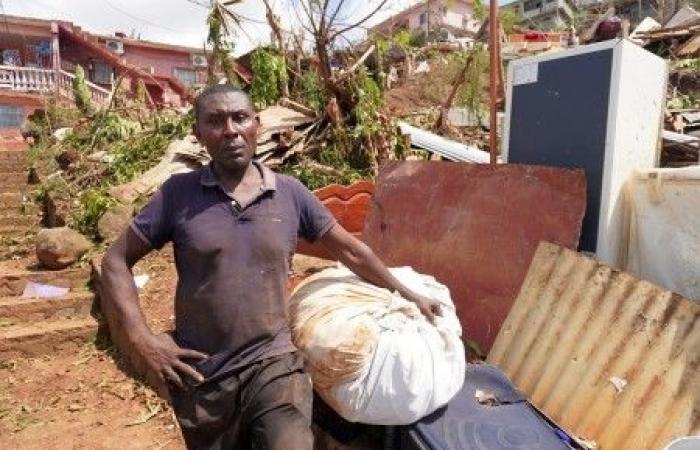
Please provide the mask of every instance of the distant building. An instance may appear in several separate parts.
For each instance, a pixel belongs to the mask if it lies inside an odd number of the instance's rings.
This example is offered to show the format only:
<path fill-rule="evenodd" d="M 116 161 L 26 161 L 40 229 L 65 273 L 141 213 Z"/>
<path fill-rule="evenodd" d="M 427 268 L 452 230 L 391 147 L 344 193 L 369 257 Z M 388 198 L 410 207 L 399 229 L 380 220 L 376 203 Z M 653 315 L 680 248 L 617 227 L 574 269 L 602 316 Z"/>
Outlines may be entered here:
<path fill-rule="evenodd" d="M 658 2 L 654 0 L 615 0 L 611 2 L 607 0 L 518 0 L 502 7 L 515 8 L 522 18 L 522 26 L 543 30 L 564 30 L 573 22 L 587 15 L 604 12 L 609 6 L 614 6 L 616 15 L 629 20 L 633 27 L 638 24 L 645 18 L 651 17 L 665 23 L 684 5 L 683 0 L 666 0 L 660 7 Z"/>
<path fill-rule="evenodd" d="M 369 31 L 370 34 L 376 34 L 391 35 L 400 30 L 404 29 L 415 32 L 443 32 L 451 37 L 473 36 L 479 29 L 481 22 L 474 17 L 473 2 L 469 0 L 429 0 L 420 2 L 372 27 Z"/>
<path fill-rule="evenodd" d="M 515 9 L 522 19 L 522 25 L 545 30 L 554 29 L 564 29 L 572 22 L 575 15 L 579 10 L 574 0 L 519 0 L 506 6 Z"/>
<path fill-rule="evenodd" d="M 71 85 L 78 64 L 84 69 L 92 99 L 97 104 L 103 104 L 109 100 L 112 89 L 117 80 L 121 79 L 121 87 L 133 92 L 139 80 L 143 82 L 152 101 L 159 106 L 182 106 L 192 97 L 192 88 L 207 82 L 207 59 L 204 50 L 132 39 L 121 33 L 110 36 L 97 35 L 86 32 L 71 22 L 0 15 L 0 123 L 0 127 L 14 127 L 21 123 L 27 115 L 44 104 L 47 95 L 57 96 L 62 99 L 72 101 Z"/>

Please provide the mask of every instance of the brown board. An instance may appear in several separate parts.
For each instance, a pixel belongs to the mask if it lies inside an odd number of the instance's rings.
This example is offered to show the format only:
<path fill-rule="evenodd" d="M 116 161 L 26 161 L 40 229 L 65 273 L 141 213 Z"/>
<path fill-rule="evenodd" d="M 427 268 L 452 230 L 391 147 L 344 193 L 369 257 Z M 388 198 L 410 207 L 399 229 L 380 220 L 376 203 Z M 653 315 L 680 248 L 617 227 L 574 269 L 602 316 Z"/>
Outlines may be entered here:
<path fill-rule="evenodd" d="M 483 352 L 488 352 L 518 293 L 539 242 L 546 241 L 573 249 L 577 248 L 585 206 L 586 183 L 583 171 L 536 166 L 512 165 L 474 165 L 436 161 L 391 162 L 381 169 L 362 237 L 389 266 L 409 265 L 419 272 L 432 275 L 449 287 L 466 337 L 477 342 Z"/>

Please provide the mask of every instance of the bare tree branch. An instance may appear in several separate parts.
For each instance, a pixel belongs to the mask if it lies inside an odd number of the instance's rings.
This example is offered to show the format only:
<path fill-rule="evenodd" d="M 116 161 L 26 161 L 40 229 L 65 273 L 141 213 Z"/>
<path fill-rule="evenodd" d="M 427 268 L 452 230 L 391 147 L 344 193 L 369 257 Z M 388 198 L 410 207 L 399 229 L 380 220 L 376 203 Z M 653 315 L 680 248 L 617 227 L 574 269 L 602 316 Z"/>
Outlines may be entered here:
<path fill-rule="evenodd" d="M 301 27 L 307 32 L 312 35 L 314 35 L 318 32 L 313 29 L 309 28 L 310 27 L 305 24 L 305 22 L 301 17 L 295 5 L 291 8 L 294 12 Z M 307 13 L 307 17 L 309 17 L 309 21 L 313 24 L 313 21 Z"/>
<path fill-rule="evenodd" d="M 345 2 L 344 0 L 338 2 L 338 6 L 337 7 L 331 16 L 330 20 L 329 18 L 329 23 L 332 24 L 334 24 L 334 22 L 338 14 Z"/>
<path fill-rule="evenodd" d="M 314 20 L 312 10 L 311 12 L 312 5 L 310 4 L 307 5 L 306 0 L 301 0 L 297 3 L 300 4 L 306 15 L 308 19 L 312 29 L 310 32 L 315 35 L 319 33 L 319 30 Z M 303 21 L 299 20 L 302 24 L 303 27 Z"/>
<path fill-rule="evenodd" d="M 333 33 L 327 40 L 332 41 L 335 37 L 361 25 L 372 17 L 384 7 L 388 0 L 382 0 L 378 6 L 363 18 L 353 24 L 349 25 L 342 29 Z"/>
<path fill-rule="evenodd" d="M 349 68 L 337 77 L 336 82 L 344 79 L 355 71 L 361 65 L 362 65 L 375 49 L 375 45 L 374 44 L 369 47 L 361 57 Z"/>

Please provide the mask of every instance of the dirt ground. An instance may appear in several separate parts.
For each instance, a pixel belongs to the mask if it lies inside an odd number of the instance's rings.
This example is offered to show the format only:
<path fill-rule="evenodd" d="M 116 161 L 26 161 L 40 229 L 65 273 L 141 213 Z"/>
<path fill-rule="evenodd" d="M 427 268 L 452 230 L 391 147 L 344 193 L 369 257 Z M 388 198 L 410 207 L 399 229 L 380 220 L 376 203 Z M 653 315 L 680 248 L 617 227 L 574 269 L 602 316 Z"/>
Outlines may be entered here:
<path fill-rule="evenodd" d="M 185 449 L 173 412 L 168 404 L 159 398 L 151 388 L 132 378 L 123 370 L 121 356 L 110 346 L 108 340 L 98 336 L 97 340 L 72 353 L 45 356 L 40 358 L 0 361 L 0 449 L 7 449 L 151 449 Z M 176 280 L 172 249 L 169 245 L 161 251 L 152 253 L 136 265 L 134 275 L 147 274 L 150 279 L 140 293 L 141 302 L 148 324 L 155 333 L 173 329 L 173 302 Z M 314 258 L 295 257 L 293 280 L 299 281 L 303 274 L 315 271 L 328 264 Z M 8 261 L 0 264 L 0 268 L 20 268 L 26 261 Z"/>
<path fill-rule="evenodd" d="M 150 388 L 131 378 L 120 367 L 120 356 L 98 339 L 97 343 L 91 343 L 72 354 L 49 355 L 39 358 L 0 362 L 0 449 L 43 449 L 47 448 L 74 449 L 185 449 L 171 409 Z M 151 278 L 141 293 L 142 305 L 149 324 L 156 333 L 172 328 L 173 303 L 172 298 L 176 280 L 171 249 L 166 249 L 150 255 L 138 264 L 135 273 L 146 273 Z"/>

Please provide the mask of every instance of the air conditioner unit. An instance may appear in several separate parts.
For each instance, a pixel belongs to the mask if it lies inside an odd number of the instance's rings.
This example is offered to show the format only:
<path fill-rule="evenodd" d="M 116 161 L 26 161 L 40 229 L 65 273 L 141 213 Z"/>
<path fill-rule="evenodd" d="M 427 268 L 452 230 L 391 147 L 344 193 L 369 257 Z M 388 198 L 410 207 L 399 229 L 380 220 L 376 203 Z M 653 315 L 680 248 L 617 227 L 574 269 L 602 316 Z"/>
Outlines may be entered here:
<path fill-rule="evenodd" d="M 207 67 L 208 63 L 205 55 L 199 54 L 192 54 L 192 63 L 194 66 L 203 67 Z"/>
<path fill-rule="evenodd" d="M 116 54 L 120 55 L 124 53 L 124 46 L 122 41 L 109 39 L 111 40 L 106 40 L 106 47 L 111 51 Z"/>

